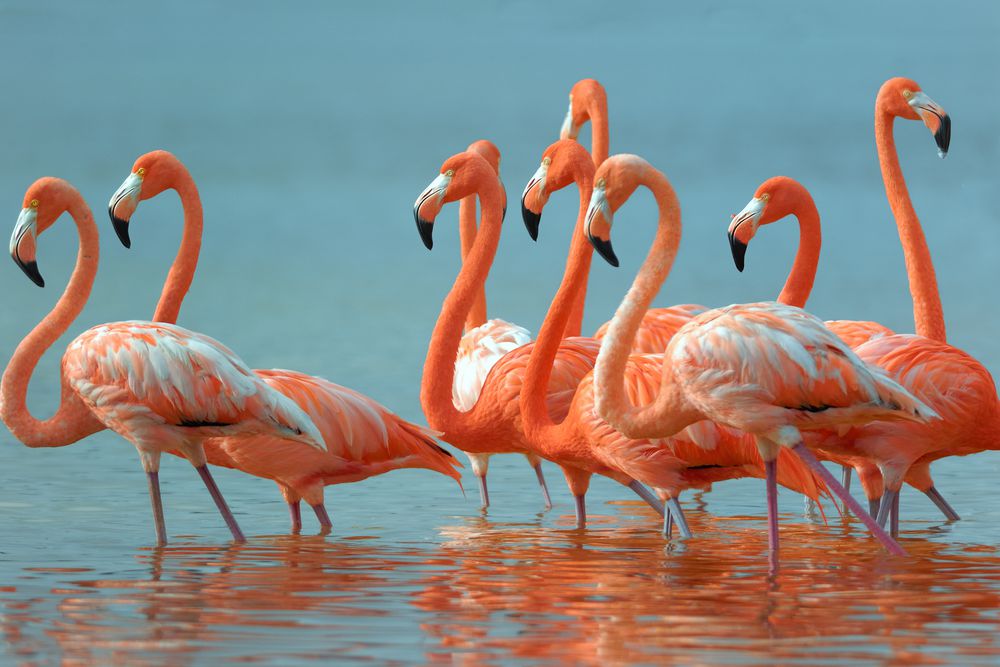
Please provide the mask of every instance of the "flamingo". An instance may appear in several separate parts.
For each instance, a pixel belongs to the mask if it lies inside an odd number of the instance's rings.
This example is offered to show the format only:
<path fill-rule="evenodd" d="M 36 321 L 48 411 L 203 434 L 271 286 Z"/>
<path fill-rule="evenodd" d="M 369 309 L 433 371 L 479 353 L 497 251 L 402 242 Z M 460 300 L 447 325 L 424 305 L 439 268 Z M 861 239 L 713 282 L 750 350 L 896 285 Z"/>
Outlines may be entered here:
<path fill-rule="evenodd" d="M 287 397 L 307 414 L 323 436 L 327 449 L 321 450 L 270 434 L 238 435 L 210 438 L 203 444 L 209 462 L 276 482 L 288 506 L 293 533 L 302 530 L 300 500 L 304 500 L 311 506 L 324 534 L 333 527 L 324 503 L 324 485 L 354 482 L 397 469 L 425 468 L 459 480 L 458 464 L 451 454 L 436 444 L 434 432 L 404 420 L 367 396 L 324 379 L 299 372 L 280 369 L 254 369 L 254 373 L 268 386 Z M 155 151 L 139 156 L 126 180 L 111 198 L 108 211 L 117 234 L 124 246 L 131 247 L 130 222 L 141 200 L 151 199 L 169 188 L 178 192 L 184 213 L 182 241 L 153 317 L 157 321 L 175 323 L 183 299 L 191 284 L 200 254 L 203 214 L 199 193 L 190 172 L 177 157 L 167 151 Z"/>
<path fill-rule="evenodd" d="M 589 474 L 623 469 L 619 457 L 629 457 L 631 466 L 639 460 L 644 469 L 630 472 L 633 477 L 646 473 L 645 481 L 654 485 L 670 508 L 665 515 L 664 533 L 669 536 L 672 520 L 677 519 L 683 537 L 691 536 L 676 496 L 685 488 L 705 488 L 713 482 L 745 476 L 763 476 L 764 468 L 759 456 L 742 442 L 741 435 L 732 430 L 712 429 L 708 421 L 672 440 L 670 449 L 649 440 L 631 440 L 618 433 L 594 413 L 593 384 L 589 375 L 582 380 L 565 419 L 557 423 L 538 396 L 544 396 L 563 330 L 573 316 L 578 293 L 585 283 L 592 251 L 583 235 L 584 213 L 591 197 L 594 168 L 585 150 L 576 142 L 565 139 L 552 144 L 544 153 L 541 166 L 528 183 L 522 197 L 522 209 L 538 220 L 551 194 L 575 181 L 580 193 L 580 212 L 563 281 L 543 325 L 529 364 L 520 399 L 525 431 L 531 445 L 544 456 L 566 468 L 573 468 Z M 661 364 L 661 355 L 634 353 L 629 358 L 628 389 L 633 400 L 643 402 L 655 392 L 655 387 L 648 379 Z M 789 457 L 791 462 L 783 468 L 782 483 L 817 498 L 822 484 L 799 462 Z M 571 487 L 576 497 L 579 517 L 585 516 L 584 494 L 587 489 Z M 714 451 L 708 452 L 697 445 L 714 444 Z M 677 323 L 678 329 L 689 317 Z"/>
<path fill-rule="evenodd" d="M 321 451 L 324 447 L 323 437 L 301 408 L 265 383 L 225 346 L 208 337 L 171 324 L 130 321 L 99 325 L 85 331 L 69 344 L 61 362 L 62 399 L 60 413 L 67 404 L 67 394 L 71 391 L 103 426 L 113 430 L 136 446 L 148 480 L 157 544 L 167 543 L 158 476 L 161 452 L 177 449 L 195 467 L 236 541 L 246 541 L 208 468 L 203 445 L 208 438 L 238 435 L 262 435 L 291 440 Z M 10 244 L 12 258 L 37 285 L 45 286 L 36 261 L 36 239 L 65 212 L 69 212 L 78 229 L 80 243 L 77 263 L 69 283 L 53 310 L 18 346 L 2 380 L 3 418 L 16 438 L 30 440 L 49 427 L 33 418 L 24 406 L 24 394 L 33 369 L 41 355 L 65 332 L 82 310 L 90 294 L 99 259 L 98 232 L 91 212 L 79 192 L 64 180 L 46 177 L 29 186 Z"/>
<path fill-rule="evenodd" d="M 486 296 L 484 287 L 479 290 L 466 318 L 465 329 L 458 351 L 453 388 L 453 402 L 458 410 L 467 411 L 475 405 L 487 376 L 492 368 L 503 355 L 531 341 L 531 333 L 523 327 L 497 318 L 487 320 Z M 477 234 L 476 195 L 471 195 L 461 200 L 459 206 L 460 243 L 463 263 L 471 250 Z M 491 454 L 482 452 L 466 452 L 479 485 L 482 509 L 488 508 L 490 503 L 486 478 Z M 479 139 L 466 149 L 485 157 L 499 178 L 500 152 L 492 142 Z M 543 497 L 546 509 L 553 507 L 539 458 L 530 452 L 524 454 L 535 472 Z M 506 211 L 506 193 L 504 193 L 504 211 Z"/>
<path fill-rule="evenodd" d="M 596 169 L 607 159 L 609 152 L 609 129 L 607 95 L 603 86 L 595 79 L 582 79 L 573 86 L 569 95 L 570 103 L 560 131 L 560 138 L 577 140 L 581 129 L 587 121 L 591 122 L 591 155 Z M 634 352 L 647 353 L 662 353 L 670 339 L 679 326 L 707 308 L 697 304 L 681 304 L 670 307 L 650 309 L 645 315 L 636 339 Z M 587 281 L 585 277 L 567 327 L 566 336 L 580 336 L 587 290 Z M 522 208 L 526 228 L 533 240 L 537 240 L 540 218 L 531 211 Z M 599 340 L 605 336 L 610 322 L 606 322 L 597 329 L 593 337 Z"/>
<path fill-rule="evenodd" d="M 752 199 L 742 211 L 734 217 L 729 228 L 729 238 L 737 268 L 742 271 L 747 247 L 759 228 L 792 215 L 798 219 L 800 228 L 800 243 L 792 269 L 778 298 L 779 302 L 803 308 L 810 293 L 817 270 L 821 243 L 820 217 L 809 191 L 800 182 L 780 175 L 767 180 L 759 186 Z M 871 513 L 876 515 L 883 490 L 881 474 L 876 465 L 864 457 L 827 455 L 827 457 L 844 465 L 844 486 L 849 489 L 851 467 L 857 470 L 870 505 Z M 825 325 L 853 349 L 878 337 L 892 336 L 894 332 L 877 322 L 846 320 L 825 321 Z M 919 489 L 928 496 L 949 520 L 958 520 L 959 516 L 930 481 L 930 486 Z"/>
<path fill-rule="evenodd" d="M 442 439 L 464 451 L 481 452 L 533 452 L 525 441 L 518 403 L 526 367 L 534 344 L 523 345 L 505 354 L 493 367 L 485 381 L 476 403 L 467 411 L 458 411 L 451 397 L 455 368 L 455 354 L 461 338 L 463 322 L 486 279 L 495 255 L 500 235 L 504 194 L 496 173 L 481 155 L 467 151 L 451 157 L 443 163 L 439 174 L 419 196 L 414 205 L 414 216 L 420 236 L 429 248 L 435 219 L 445 204 L 477 194 L 483 209 L 481 225 L 472 248 L 442 306 L 428 348 L 421 385 L 421 403 L 429 425 L 442 433 Z M 592 367 L 598 346 L 594 340 L 569 338 L 561 344 L 554 363 L 553 380 L 542 400 L 555 419 L 562 419 L 576 386 Z M 662 513 L 662 508 L 651 492 L 633 479 L 617 473 L 608 473 L 610 477 L 628 486 L 653 507 Z M 576 498 L 581 487 L 585 493 L 590 475 L 564 466 L 563 472 Z M 578 524 L 582 519 L 577 505 Z"/>
<path fill-rule="evenodd" d="M 643 315 L 670 270 L 680 242 L 680 206 L 667 178 L 636 155 L 618 155 L 606 161 L 597 171 L 594 189 L 586 214 L 586 236 L 602 257 L 613 265 L 619 264 L 609 238 L 614 213 L 641 184 L 652 190 L 660 211 L 657 235 L 644 264 L 614 316 L 595 365 L 592 381 L 597 413 L 627 438 L 666 438 L 704 419 L 753 435 L 766 466 L 770 567 L 777 568 L 778 547 L 776 457 L 785 446 L 803 460 L 892 553 L 903 554 L 901 547 L 879 527 L 803 444 L 802 431 L 885 420 L 925 421 L 936 416 L 931 409 L 877 369 L 867 365 L 817 319 L 800 309 L 777 303 L 734 305 L 700 314 L 673 335 L 663 359 L 659 392 L 643 407 L 633 407 L 626 392 L 631 344 Z M 624 469 L 642 482 L 639 466 Z"/>

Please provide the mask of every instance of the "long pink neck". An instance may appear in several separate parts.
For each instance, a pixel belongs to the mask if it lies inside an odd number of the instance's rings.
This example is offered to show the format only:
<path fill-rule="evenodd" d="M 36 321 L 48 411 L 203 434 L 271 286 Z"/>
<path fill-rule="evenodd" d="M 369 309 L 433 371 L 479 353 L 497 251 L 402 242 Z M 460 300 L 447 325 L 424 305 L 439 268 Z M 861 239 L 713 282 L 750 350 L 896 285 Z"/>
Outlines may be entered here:
<path fill-rule="evenodd" d="M 942 342 L 946 341 L 945 323 L 932 260 L 921 226 L 911 202 L 900 166 L 893 136 L 894 116 L 877 104 L 875 123 L 876 145 L 887 198 L 895 218 L 902 246 L 913 305 L 915 328 L 916 334 Z"/>
<path fill-rule="evenodd" d="M 105 428 L 75 394 L 61 373 L 61 395 L 59 408 L 53 416 L 43 422 L 32 416 L 26 404 L 26 397 L 30 379 L 41 357 L 70 326 L 82 310 L 89 296 L 97 270 L 99 258 L 98 232 L 91 212 L 81 198 L 68 209 L 77 227 L 79 236 L 79 249 L 75 269 L 64 292 L 51 312 L 18 345 L 0 383 L 0 411 L 4 422 L 16 438 L 29 447 L 58 447 L 68 445 Z"/>
<path fill-rule="evenodd" d="M 793 265 L 782 290 L 777 299 L 781 303 L 804 308 L 812 290 L 818 266 L 822 241 L 820 220 L 818 212 L 812 199 L 807 197 L 800 200 L 795 209 L 795 214 L 799 224 L 799 245 Z"/>
<path fill-rule="evenodd" d="M 608 422 L 630 437 L 654 437 L 658 434 L 671 435 L 698 419 L 697 413 L 684 399 L 671 382 L 664 382 L 655 401 L 645 406 L 637 408 L 631 405 L 625 388 L 625 375 L 630 352 L 637 332 L 647 310 L 670 271 L 680 242 L 681 231 L 679 203 L 669 181 L 652 168 L 644 165 L 642 169 L 642 181 L 654 194 L 659 210 L 658 230 L 650 251 L 631 287 L 616 312 L 603 341 L 594 371 L 595 393 L 599 413 L 605 416 Z"/>
<path fill-rule="evenodd" d="M 478 193 L 483 207 L 483 219 L 471 251 L 464 261 L 452 288 L 446 297 L 434 328 L 425 361 L 421 387 L 421 403 L 429 425 L 433 428 L 447 433 L 461 428 L 468 415 L 455 409 L 452 396 L 456 357 L 465 321 L 488 276 L 499 243 L 502 218 L 502 205 L 499 184 L 494 175 L 491 183 L 487 178 L 480 184 Z"/>
<path fill-rule="evenodd" d="M 576 179 L 580 197 L 579 212 L 573 235 L 563 279 L 544 320 L 532 351 L 520 395 L 520 405 L 525 431 L 531 437 L 537 437 L 540 431 L 554 426 L 547 408 L 547 390 L 555 359 L 561 342 L 575 316 L 580 292 L 584 289 L 591 264 L 593 251 L 583 232 L 584 219 L 593 188 L 593 176 L 580 174 Z"/>
<path fill-rule="evenodd" d="M 477 235 L 477 200 L 475 195 L 471 195 L 462 199 L 459 204 L 459 224 L 461 251 L 461 257 L 464 264 L 471 251 Z M 469 331 L 487 322 L 487 307 L 485 286 L 477 292 L 475 300 L 465 320 L 465 330 Z"/>
<path fill-rule="evenodd" d="M 171 323 L 176 323 L 183 300 L 193 280 L 199 258 L 203 228 L 203 211 L 198 190 L 189 172 L 185 169 L 178 169 L 173 187 L 179 194 L 182 204 L 184 218 L 182 239 L 179 250 L 170 269 L 153 316 L 153 321 Z"/>

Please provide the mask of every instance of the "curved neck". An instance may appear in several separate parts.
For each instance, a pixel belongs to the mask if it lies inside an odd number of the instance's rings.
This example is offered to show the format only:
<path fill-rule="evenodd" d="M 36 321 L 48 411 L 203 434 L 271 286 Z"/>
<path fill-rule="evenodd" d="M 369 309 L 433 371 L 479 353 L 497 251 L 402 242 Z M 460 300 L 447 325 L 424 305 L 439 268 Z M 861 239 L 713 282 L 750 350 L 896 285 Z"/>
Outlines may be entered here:
<path fill-rule="evenodd" d="M 98 230 L 89 209 L 81 199 L 68 209 L 78 229 L 79 247 L 76 265 L 66 289 L 52 310 L 18 345 L 0 383 L 0 412 L 4 422 L 16 438 L 29 447 L 56 447 L 68 445 L 105 428 L 77 396 L 61 374 L 61 399 L 57 412 L 47 420 L 41 421 L 32 416 L 26 404 L 26 396 L 31 376 L 41 357 L 70 326 L 82 310 L 89 296 L 97 270 L 99 258 Z"/>
<path fill-rule="evenodd" d="M 811 198 L 806 198 L 798 204 L 795 212 L 799 225 L 799 243 L 794 262 L 783 288 L 777 299 L 780 303 L 804 308 L 813 287 L 818 265 L 822 240 L 819 214 Z"/>
<path fill-rule="evenodd" d="M 459 224 L 461 255 L 463 265 L 471 251 L 476 239 L 477 229 L 477 207 L 475 194 L 461 199 L 459 206 Z M 468 331 L 484 324 L 487 320 L 487 308 L 485 286 L 477 291 L 475 299 L 465 321 L 465 330 Z"/>
<path fill-rule="evenodd" d="M 592 102 L 588 111 L 591 123 L 591 153 L 595 167 L 599 167 L 609 156 L 609 127 L 607 105 L 605 100 Z"/>
<path fill-rule="evenodd" d="M 664 382 L 654 402 L 638 408 L 631 406 L 625 387 L 625 374 L 630 352 L 644 315 L 670 271 L 680 242 L 681 230 L 679 204 L 672 187 L 666 179 L 655 174 L 644 181 L 654 194 L 659 210 L 658 230 L 650 250 L 636 278 L 616 312 L 603 341 L 594 370 L 595 394 L 599 413 L 618 429 L 636 438 L 636 433 L 648 433 L 650 428 L 658 428 L 665 435 L 670 435 L 696 420 L 696 412 L 686 402 L 671 382 Z M 665 415 L 669 423 L 662 422 Z"/>
<path fill-rule="evenodd" d="M 498 187 L 479 191 L 483 209 L 482 225 L 451 289 L 445 299 L 433 331 L 424 365 L 421 387 L 421 405 L 431 428 L 447 432 L 460 424 L 466 415 L 455 408 L 452 397 L 456 357 L 463 329 L 463 324 L 486 280 L 499 243 L 502 218 L 502 204 Z"/>
<path fill-rule="evenodd" d="M 932 260 L 921 226 L 912 205 L 900 166 L 893 136 L 894 116 L 878 107 L 876 111 L 875 127 L 877 150 L 887 198 L 895 218 L 903 251 L 913 305 L 915 331 L 919 335 L 942 342 L 946 341 L 945 323 Z"/>
<path fill-rule="evenodd" d="M 583 225 L 593 186 L 593 175 L 579 175 L 576 181 L 580 195 L 579 212 L 562 281 L 543 322 L 531 353 L 520 395 L 520 405 L 525 432 L 532 438 L 540 429 L 554 426 L 547 408 L 547 389 L 553 366 L 560 344 L 580 305 L 591 263 L 593 250 L 584 234 Z"/>
<path fill-rule="evenodd" d="M 187 171 L 178 169 L 174 182 L 170 186 L 179 193 L 182 204 L 184 218 L 182 239 L 179 250 L 170 269 L 153 316 L 153 321 L 172 323 L 176 323 L 183 300 L 192 282 L 199 258 L 203 226 L 203 212 L 199 194 L 193 179 Z"/>

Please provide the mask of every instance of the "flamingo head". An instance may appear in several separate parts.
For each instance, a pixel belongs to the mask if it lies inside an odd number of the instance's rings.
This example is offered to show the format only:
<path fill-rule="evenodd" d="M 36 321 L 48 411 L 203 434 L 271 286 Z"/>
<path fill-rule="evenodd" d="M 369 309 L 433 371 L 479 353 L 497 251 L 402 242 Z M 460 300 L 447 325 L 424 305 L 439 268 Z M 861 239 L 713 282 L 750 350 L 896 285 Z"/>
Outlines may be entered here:
<path fill-rule="evenodd" d="M 543 154 L 542 162 L 526 186 L 521 198 L 522 217 L 529 234 L 533 240 L 537 240 L 542 211 L 552 193 L 565 187 L 575 181 L 582 184 L 592 182 L 594 169 L 590 156 L 580 144 L 570 139 L 561 139 L 548 147 Z"/>
<path fill-rule="evenodd" d="M 887 81 L 878 92 L 878 104 L 892 115 L 912 120 L 922 120 L 933 135 L 938 148 L 939 156 L 943 158 L 947 155 L 950 143 L 950 117 L 943 108 L 926 95 L 915 81 L 900 76 Z"/>
<path fill-rule="evenodd" d="M 634 155 L 622 154 L 610 157 L 597 169 L 591 199 L 585 216 L 584 231 L 589 241 L 600 256 L 613 266 L 619 266 L 619 261 L 613 249 L 610 236 L 614 213 L 623 205 L 642 182 L 643 175 L 655 170 L 643 159 Z"/>
<path fill-rule="evenodd" d="M 501 157 L 499 149 L 491 142 L 487 140 L 477 140 L 468 146 L 467 151 L 476 153 L 483 157 L 490 165 L 500 179 L 500 169 Z M 505 218 L 507 207 L 507 198 L 506 191 L 501 178 L 500 180 L 503 191 L 503 218 Z"/>
<path fill-rule="evenodd" d="M 560 130 L 560 139 L 577 139 L 581 128 L 590 118 L 590 110 L 594 104 L 606 106 L 606 93 L 602 85 L 594 79 L 584 79 L 577 82 L 571 90 L 569 97 L 569 107 Z"/>
<path fill-rule="evenodd" d="M 481 197 L 490 194 L 495 195 L 501 202 L 505 202 L 505 193 L 496 172 L 485 158 L 475 152 L 467 151 L 451 157 L 443 163 L 439 174 L 419 195 L 414 205 L 413 212 L 418 231 L 425 246 L 430 250 L 433 246 L 433 222 L 445 204 L 462 199 L 467 196 L 477 194 Z"/>
<path fill-rule="evenodd" d="M 154 197 L 162 192 L 175 182 L 179 173 L 186 174 L 186 169 L 174 155 L 166 151 L 156 150 L 140 156 L 135 162 L 129 175 L 111 197 L 108 208 L 110 218 L 119 240 L 126 248 L 130 248 L 129 223 L 140 201 Z"/>
<path fill-rule="evenodd" d="M 48 228 L 67 210 L 87 210 L 82 197 L 74 187 L 64 180 L 50 177 L 45 177 L 38 180 L 29 187 L 25 194 L 23 206 L 12 234 L 9 248 L 12 259 L 33 282 L 40 287 L 44 287 L 44 280 L 39 271 L 37 264 L 37 237 Z"/>
<path fill-rule="evenodd" d="M 758 187 L 752 199 L 738 214 L 734 215 L 728 229 L 728 237 L 734 262 L 738 271 L 743 272 L 745 264 L 745 255 L 750 241 L 755 235 L 758 227 L 774 222 L 797 212 L 801 203 L 805 200 L 812 204 L 811 197 L 805 187 L 793 179 L 783 176 L 776 176 L 767 180 Z"/>

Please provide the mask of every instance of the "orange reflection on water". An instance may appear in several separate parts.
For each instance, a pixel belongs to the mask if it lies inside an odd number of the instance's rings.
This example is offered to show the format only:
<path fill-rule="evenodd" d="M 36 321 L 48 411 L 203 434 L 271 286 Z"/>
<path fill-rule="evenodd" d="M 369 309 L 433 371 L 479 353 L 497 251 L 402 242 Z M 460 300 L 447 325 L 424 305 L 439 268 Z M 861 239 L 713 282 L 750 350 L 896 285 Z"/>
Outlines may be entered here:
<path fill-rule="evenodd" d="M 697 540 L 665 545 L 647 512 L 633 505 L 620 505 L 620 514 L 596 518 L 596 528 L 583 531 L 542 526 L 539 522 L 505 524 L 472 517 L 441 528 L 437 542 L 393 544 L 386 540 L 280 536 L 222 548 L 187 543 L 138 553 L 134 572 L 107 578 L 75 568 L 36 568 L 60 579 L 46 594 L 27 598 L 2 590 L 4 638 L 10 651 L 28 665 L 56 644 L 65 664 L 187 662 L 240 658 L 258 663 L 325 662 L 337 657 L 390 661 L 498 664 L 514 659 L 618 665 L 639 660 L 686 664 L 875 660 L 903 664 L 979 662 L 1000 657 L 1000 559 L 992 546 L 961 547 L 932 541 L 927 530 L 903 541 L 911 556 L 893 559 L 838 518 L 826 526 L 791 520 L 782 522 L 782 571 L 774 577 L 767 574 L 761 517 L 716 518 L 705 512 L 690 513 Z"/>

